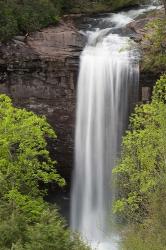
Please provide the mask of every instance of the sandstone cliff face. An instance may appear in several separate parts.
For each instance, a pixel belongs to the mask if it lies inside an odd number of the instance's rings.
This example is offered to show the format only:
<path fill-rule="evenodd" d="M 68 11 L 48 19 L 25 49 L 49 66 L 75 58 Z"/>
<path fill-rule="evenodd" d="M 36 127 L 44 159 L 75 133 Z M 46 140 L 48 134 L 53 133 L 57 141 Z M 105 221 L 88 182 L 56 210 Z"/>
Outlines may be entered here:
<path fill-rule="evenodd" d="M 21 37 L 17 37 L 12 41 L 6 45 L 0 45 L 0 93 L 5 93 L 12 98 L 16 106 L 25 108 L 33 111 L 38 114 L 46 116 L 49 122 L 54 128 L 57 133 L 58 139 L 55 141 L 49 142 L 52 154 L 58 162 L 58 167 L 65 178 L 70 178 L 71 174 L 71 169 L 73 158 L 73 149 L 74 127 L 75 113 L 76 91 L 76 86 L 79 62 L 79 56 L 83 46 L 84 46 L 84 40 L 71 23 L 64 24 L 62 21 L 57 27 L 50 27 L 35 33 L 25 38 Z"/>

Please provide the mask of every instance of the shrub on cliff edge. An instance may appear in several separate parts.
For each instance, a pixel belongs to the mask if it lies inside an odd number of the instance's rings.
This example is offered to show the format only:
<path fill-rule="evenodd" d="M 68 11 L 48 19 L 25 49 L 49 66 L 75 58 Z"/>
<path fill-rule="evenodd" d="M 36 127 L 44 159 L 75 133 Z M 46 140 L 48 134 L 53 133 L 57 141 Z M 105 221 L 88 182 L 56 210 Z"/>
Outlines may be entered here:
<path fill-rule="evenodd" d="M 166 18 L 162 18 L 164 19 L 159 19 L 152 21 L 147 25 L 146 30 L 147 32 L 143 40 L 142 47 L 143 45 L 143 51 L 144 51 L 142 63 L 143 69 L 146 70 L 154 72 L 154 69 L 156 72 L 165 73 L 166 71 Z"/>
<path fill-rule="evenodd" d="M 38 30 L 41 28 L 48 26 L 48 25 L 57 23 L 60 14 L 61 8 L 60 4 L 58 4 L 57 0 L 55 4 L 54 4 L 49 0 L 21 0 L 23 1 L 15 0 L 7 0 L 9 1 L 0 0 L 0 41 L 4 42 L 12 38 L 13 36 L 19 34 L 17 33 L 23 34 L 34 31 Z"/>

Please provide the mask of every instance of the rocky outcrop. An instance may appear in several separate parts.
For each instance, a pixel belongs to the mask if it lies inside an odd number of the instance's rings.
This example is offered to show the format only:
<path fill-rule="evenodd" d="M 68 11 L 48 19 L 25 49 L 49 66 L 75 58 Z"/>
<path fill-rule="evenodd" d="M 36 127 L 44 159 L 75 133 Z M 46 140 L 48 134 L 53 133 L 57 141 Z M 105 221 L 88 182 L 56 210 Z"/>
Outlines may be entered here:
<path fill-rule="evenodd" d="M 58 167 L 63 176 L 69 179 L 71 174 L 71 169 L 73 158 L 73 149 L 74 127 L 75 114 L 76 86 L 80 51 L 84 45 L 84 40 L 72 23 L 69 21 L 65 23 L 62 21 L 57 27 L 50 27 L 34 33 L 25 37 L 15 37 L 12 41 L 5 45 L 0 44 L 0 93 L 5 93 L 13 99 L 15 105 L 19 107 L 23 107 L 36 113 L 41 115 L 45 115 L 50 123 L 56 131 L 58 138 L 56 141 L 49 142 L 52 154 L 58 162 Z"/>
<path fill-rule="evenodd" d="M 146 50 L 152 46 L 148 40 L 146 38 L 147 32 L 146 25 L 150 22 L 159 18 L 164 18 L 164 8 L 160 8 L 162 9 L 155 10 L 149 13 L 144 15 L 137 20 L 132 22 L 128 24 L 126 28 L 125 27 L 126 31 L 130 36 L 138 45 L 140 49 L 141 54 L 140 67 L 140 99 L 144 102 L 148 102 L 151 98 L 153 87 L 156 81 L 160 77 L 161 71 L 154 70 L 148 70 L 144 68 L 144 57 L 146 54 Z"/>

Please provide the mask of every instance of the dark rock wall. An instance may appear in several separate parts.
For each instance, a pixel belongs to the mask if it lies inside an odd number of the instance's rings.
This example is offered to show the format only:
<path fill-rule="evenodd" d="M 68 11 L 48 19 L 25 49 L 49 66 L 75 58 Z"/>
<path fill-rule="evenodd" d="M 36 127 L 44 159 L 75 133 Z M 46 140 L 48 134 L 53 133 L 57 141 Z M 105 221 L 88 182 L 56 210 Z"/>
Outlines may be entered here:
<path fill-rule="evenodd" d="M 79 62 L 79 56 L 83 46 L 83 39 L 81 36 L 71 24 L 66 24 L 62 23 L 56 27 L 52 27 L 45 29 L 40 32 L 35 33 L 28 37 L 22 43 L 23 38 L 17 37 L 7 45 L 0 45 L 0 93 L 5 93 L 11 97 L 17 107 L 23 107 L 36 113 L 41 115 L 45 115 L 50 123 L 56 131 L 58 137 L 56 141 L 49 142 L 52 155 L 58 162 L 58 169 L 67 180 L 69 180 L 71 175 L 71 168 L 73 164 L 73 158 L 75 113 L 76 91 L 76 87 Z"/>

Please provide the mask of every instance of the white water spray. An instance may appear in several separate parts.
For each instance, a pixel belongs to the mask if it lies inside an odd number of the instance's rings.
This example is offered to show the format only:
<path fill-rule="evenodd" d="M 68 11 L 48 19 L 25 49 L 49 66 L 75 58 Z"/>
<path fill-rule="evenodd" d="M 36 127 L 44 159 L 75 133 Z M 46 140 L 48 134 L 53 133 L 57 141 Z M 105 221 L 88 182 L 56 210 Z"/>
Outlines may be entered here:
<path fill-rule="evenodd" d="M 120 36 L 116 34 L 109 34 L 109 29 L 104 30 L 98 30 L 94 32 L 88 32 L 89 39 L 87 45 L 82 53 L 80 61 L 80 70 L 78 83 L 77 104 L 76 129 L 75 144 L 75 169 L 73 179 L 72 195 L 71 218 L 71 225 L 73 229 L 79 232 L 91 243 L 101 250 L 117 250 L 116 237 L 110 237 L 109 226 L 109 219 L 114 194 L 111 180 L 112 176 L 112 169 L 115 165 L 120 151 L 121 138 L 128 123 L 128 118 L 131 106 L 137 101 L 138 94 L 139 72 L 138 56 L 129 38 Z M 122 17 L 118 26 L 123 26 Z M 126 15 L 123 20 L 126 25 Z"/>

